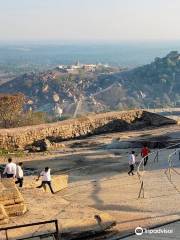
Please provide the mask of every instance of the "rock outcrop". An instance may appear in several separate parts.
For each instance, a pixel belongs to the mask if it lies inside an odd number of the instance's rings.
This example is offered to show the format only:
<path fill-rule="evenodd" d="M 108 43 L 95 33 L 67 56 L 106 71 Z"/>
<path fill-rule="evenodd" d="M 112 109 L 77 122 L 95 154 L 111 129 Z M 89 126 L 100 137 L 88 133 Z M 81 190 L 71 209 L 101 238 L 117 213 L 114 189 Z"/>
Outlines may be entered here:
<path fill-rule="evenodd" d="M 156 114 L 141 110 L 132 110 L 134 111 L 115 112 L 111 112 L 100 114 L 92 115 L 85 117 L 58 122 L 49 124 L 45 124 L 11 129 L 2 129 L 0 132 L 0 148 L 7 149 L 14 149 L 12 150 L 21 149 L 27 149 L 31 145 L 38 146 L 43 152 L 48 146 L 50 141 L 52 143 L 57 143 L 65 140 L 83 137 L 89 136 L 94 134 L 111 133 L 109 132 L 132 130 L 150 126 L 154 126 L 156 127 L 168 124 L 176 124 L 176 121 Z M 48 141 L 45 140 L 48 139 Z"/>
<path fill-rule="evenodd" d="M 11 179 L 1 179 L 0 184 L 0 224 L 3 224 L 8 223 L 9 219 L 9 217 L 22 215 L 27 211 L 26 206 L 24 202 L 24 200 L 21 194 L 17 188 L 14 183 Z"/>

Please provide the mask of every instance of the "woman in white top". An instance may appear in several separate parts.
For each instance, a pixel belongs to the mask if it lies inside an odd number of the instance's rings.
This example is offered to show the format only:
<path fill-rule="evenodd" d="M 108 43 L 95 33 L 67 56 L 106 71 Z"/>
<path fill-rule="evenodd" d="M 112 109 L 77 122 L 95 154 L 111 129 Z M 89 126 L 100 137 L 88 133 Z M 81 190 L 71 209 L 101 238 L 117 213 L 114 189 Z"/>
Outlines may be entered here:
<path fill-rule="evenodd" d="M 41 185 L 36 188 L 40 188 L 44 187 L 42 188 L 46 189 L 46 185 L 48 185 L 52 194 L 54 194 L 54 192 L 51 185 L 51 177 L 50 170 L 52 170 L 48 167 L 45 167 L 45 170 L 41 172 L 37 179 L 36 178 L 37 182 L 41 176 L 42 177 L 42 181 Z"/>

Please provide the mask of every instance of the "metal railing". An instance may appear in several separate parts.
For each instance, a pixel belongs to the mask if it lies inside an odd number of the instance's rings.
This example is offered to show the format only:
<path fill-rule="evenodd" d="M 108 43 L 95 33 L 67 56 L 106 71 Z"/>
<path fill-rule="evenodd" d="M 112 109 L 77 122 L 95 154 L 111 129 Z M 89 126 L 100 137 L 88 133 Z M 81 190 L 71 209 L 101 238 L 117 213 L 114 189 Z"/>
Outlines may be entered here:
<path fill-rule="evenodd" d="M 140 189 L 138 194 L 138 198 L 141 198 L 141 194 L 144 199 L 144 179 L 143 179 L 145 167 L 144 164 L 145 158 L 148 156 L 149 157 L 155 153 L 155 156 L 153 160 L 154 163 L 159 161 L 159 148 L 158 150 L 153 152 L 142 158 L 137 168 L 137 173 L 140 183 Z M 140 167 L 142 166 L 142 171 L 140 171 Z M 143 173 L 140 173 L 141 172 Z"/>
<path fill-rule="evenodd" d="M 44 234 L 40 234 L 35 236 L 31 236 L 22 238 L 15 239 L 17 240 L 21 240 L 30 239 L 38 237 L 46 236 L 50 235 L 48 236 L 53 236 L 55 240 L 60 240 L 60 234 L 58 224 L 58 220 L 49 220 L 51 221 L 47 221 L 32 223 L 27 224 L 12 226 L 0 228 L 0 232 L 4 231 L 5 233 L 6 240 L 9 240 L 8 233 L 9 230 L 17 229 L 22 228 L 35 226 L 39 225 L 43 225 L 53 223 L 55 224 L 55 231 L 52 232 L 47 234 L 48 233 Z"/>
<path fill-rule="evenodd" d="M 155 156 L 152 162 L 155 164 L 155 163 L 159 161 L 159 154 L 164 151 L 173 148 L 173 149 L 175 148 L 175 152 L 174 150 L 173 153 L 169 154 L 168 159 L 168 169 L 165 170 L 165 172 L 169 171 L 170 177 L 171 179 L 171 170 L 173 166 L 172 162 L 173 160 L 173 156 L 178 153 L 179 155 L 179 161 L 180 159 L 180 150 L 178 149 L 176 149 L 178 145 L 179 147 L 180 145 L 180 143 L 176 143 L 178 144 L 174 144 L 162 149 L 158 149 L 157 151 L 153 151 L 153 152 L 147 155 L 149 157 L 155 154 Z M 138 199 L 142 197 L 143 199 L 144 197 L 144 192 L 145 194 L 144 185 L 144 179 L 145 169 L 144 162 L 146 157 L 143 157 L 140 162 L 137 168 L 137 173 L 139 180 L 140 184 L 140 188 L 138 194 Z M 142 166 L 142 171 L 141 169 Z"/>
<path fill-rule="evenodd" d="M 173 162 L 175 154 L 176 156 L 177 154 L 180 161 L 180 149 L 176 149 L 175 151 L 171 153 L 168 157 L 168 167 L 165 171 L 165 174 L 169 173 L 169 179 L 171 182 L 172 176 L 171 174 L 172 170 L 177 173 L 177 172 L 174 168 Z"/>

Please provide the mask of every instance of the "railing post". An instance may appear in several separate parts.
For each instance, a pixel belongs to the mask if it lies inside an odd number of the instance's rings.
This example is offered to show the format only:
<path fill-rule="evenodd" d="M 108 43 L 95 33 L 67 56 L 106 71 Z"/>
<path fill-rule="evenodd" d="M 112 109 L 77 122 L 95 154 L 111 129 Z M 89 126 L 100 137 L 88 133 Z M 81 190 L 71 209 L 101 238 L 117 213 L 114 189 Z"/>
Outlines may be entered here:
<path fill-rule="evenodd" d="M 173 168 L 173 161 L 172 157 L 175 153 L 176 155 L 178 150 L 179 154 L 178 153 L 179 158 L 179 162 L 180 160 L 180 149 L 177 150 L 177 145 L 179 146 L 180 144 L 178 143 L 179 144 L 175 144 L 163 149 L 158 149 L 158 150 L 153 152 L 154 155 L 155 153 L 154 162 L 155 164 L 156 160 L 157 157 L 157 163 L 159 160 L 159 155 L 162 150 L 166 150 L 176 146 L 176 151 L 169 155 L 168 158 L 168 165 L 169 165 L 167 169 L 164 172 L 167 176 L 168 177 L 167 173 L 168 174 L 169 172 L 169 180 L 171 181 L 172 176 L 171 175 L 171 170 L 175 170 Z M 144 158 L 142 158 L 138 166 L 137 170 L 137 174 L 139 179 L 140 185 L 139 193 L 138 194 L 138 198 L 140 198 L 142 194 L 144 199 L 144 186 L 143 175 L 140 174 L 140 167 L 144 175 Z M 153 153 L 149 154 L 150 155 Z M 142 165 L 143 163 L 143 167 Z M 159 148 L 159 145 L 158 146 Z"/>
<path fill-rule="evenodd" d="M 8 235 L 7 230 L 5 230 L 6 240 L 8 240 Z"/>
<path fill-rule="evenodd" d="M 57 219 L 55 220 L 46 221 L 33 223 L 19 225 L 6 227 L 2 228 L 0 228 L 0 232 L 3 231 L 5 232 L 6 240 L 9 240 L 8 235 L 8 230 L 10 230 L 15 229 L 28 227 L 33 226 L 48 224 L 53 223 L 55 224 L 55 227 L 56 231 L 51 232 L 53 233 L 49 233 L 52 237 L 52 235 L 54 236 L 56 240 L 60 240 L 60 234 L 58 226 L 58 221 Z M 37 237 L 43 236 L 42 234 L 40 235 L 35 236 Z M 20 238 L 23 239 L 28 239 L 26 238 Z"/>
<path fill-rule="evenodd" d="M 56 234 L 56 240 L 60 240 L 59 232 L 58 221 L 59 220 L 55 220 Z"/>
<path fill-rule="evenodd" d="M 143 199 L 144 197 L 144 185 L 143 181 L 142 181 L 139 193 L 138 198 L 142 197 L 141 196 L 141 192 L 143 191 Z"/>
<path fill-rule="evenodd" d="M 171 167 L 169 167 L 169 176 L 171 182 Z"/>

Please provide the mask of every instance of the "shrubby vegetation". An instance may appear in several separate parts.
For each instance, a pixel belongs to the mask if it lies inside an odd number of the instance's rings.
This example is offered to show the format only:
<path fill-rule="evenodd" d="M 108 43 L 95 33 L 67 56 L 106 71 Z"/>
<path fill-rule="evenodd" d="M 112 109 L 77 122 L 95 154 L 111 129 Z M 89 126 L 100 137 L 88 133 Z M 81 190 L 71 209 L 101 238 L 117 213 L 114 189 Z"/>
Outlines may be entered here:
<path fill-rule="evenodd" d="M 12 157 L 19 157 L 17 158 L 24 157 L 25 156 L 25 152 L 22 150 L 17 150 L 15 151 L 14 149 L 10 150 L 12 149 L 7 150 L 3 149 L 0 149 L 0 157 L 7 157 L 5 158 Z M 0 172 L 2 170 L 0 165 Z"/>
<path fill-rule="evenodd" d="M 14 95 L 1 95 L 0 98 L 0 119 L 2 127 L 6 128 L 13 127 L 15 123 L 16 124 L 18 125 L 19 124 L 21 115 L 23 111 L 23 106 L 25 102 L 25 98 L 23 94 L 16 94 Z"/>
<path fill-rule="evenodd" d="M 3 128 L 8 128 L 19 127 L 29 125 L 34 125 L 44 123 L 48 121 L 48 116 L 47 118 L 46 113 L 40 112 L 34 112 L 30 110 L 25 110 L 24 105 L 25 107 L 26 100 L 25 96 L 23 94 L 19 93 L 20 94 L 13 94 L 15 95 L 7 94 L 1 94 L 0 97 L 0 127 Z"/>

